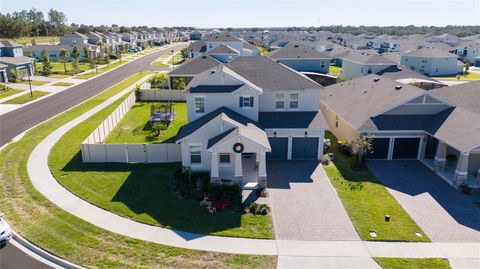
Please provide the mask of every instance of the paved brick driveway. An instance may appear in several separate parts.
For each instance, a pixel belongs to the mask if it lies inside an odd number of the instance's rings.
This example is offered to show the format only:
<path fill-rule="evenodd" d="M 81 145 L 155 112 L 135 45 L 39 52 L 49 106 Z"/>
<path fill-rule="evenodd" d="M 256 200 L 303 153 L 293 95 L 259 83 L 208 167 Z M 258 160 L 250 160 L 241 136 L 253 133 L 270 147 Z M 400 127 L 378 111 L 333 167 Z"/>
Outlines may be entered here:
<path fill-rule="evenodd" d="M 269 161 L 267 165 L 269 200 L 272 210 L 273 220 L 277 239 L 294 240 L 360 240 L 337 194 L 319 163 L 315 161 Z"/>
<path fill-rule="evenodd" d="M 470 196 L 462 195 L 445 182 L 419 161 L 367 161 L 368 166 L 372 171 L 382 182 L 416 222 L 433 241 L 440 242 L 480 242 L 480 210 L 473 205 L 474 200 L 480 200 L 480 196 Z"/>

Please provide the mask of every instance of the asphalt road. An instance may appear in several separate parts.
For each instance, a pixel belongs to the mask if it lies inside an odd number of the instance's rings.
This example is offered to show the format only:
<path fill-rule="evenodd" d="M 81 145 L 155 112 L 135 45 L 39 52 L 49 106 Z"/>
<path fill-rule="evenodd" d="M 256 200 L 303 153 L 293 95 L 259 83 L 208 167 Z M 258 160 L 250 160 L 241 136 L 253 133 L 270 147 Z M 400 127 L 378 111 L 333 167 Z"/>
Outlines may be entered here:
<path fill-rule="evenodd" d="M 167 70 L 167 67 L 161 67 L 151 66 L 150 63 L 165 53 L 170 53 L 171 48 L 165 49 L 140 58 L 124 65 L 108 73 L 99 76 L 69 89 L 33 103 L 19 108 L 15 110 L 0 116 L 0 146 L 2 146 L 10 141 L 18 135 L 32 127 L 86 100 L 112 86 L 134 73 L 144 70 Z M 173 49 L 178 50 L 182 45 L 177 45 Z"/>
<path fill-rule="evenodd" d="M 0 147 L 18 135 L 32 127 L 92 97 L 119 82 L 134 73 L 146 70 L 169 70 L 165 67 L 160 67 L 152 66 L 149 64 L 165 53 L 170 53 L 171 47 L 135 60 L 107 73 L 94 78 L 81 84 L 64 91 L 15 110 L 0 116 Z M 28 268 L 43 269 L 49 269 L 52 268 L 31 257 L 15 247 L 11 244 L 6 244 L 8 245 L 0 250 L 0 269 L 24 269 Z M 177 50 L 184 45 L 179 45 L 172 48 Z"/>

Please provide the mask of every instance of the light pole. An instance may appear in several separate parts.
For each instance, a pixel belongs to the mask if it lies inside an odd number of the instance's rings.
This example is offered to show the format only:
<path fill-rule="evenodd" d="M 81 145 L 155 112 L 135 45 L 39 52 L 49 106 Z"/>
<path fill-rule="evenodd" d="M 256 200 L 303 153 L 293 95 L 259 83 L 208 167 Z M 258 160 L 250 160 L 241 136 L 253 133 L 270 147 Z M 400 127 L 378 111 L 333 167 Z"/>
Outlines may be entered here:
<path fill-rule="evenodd" d="M 171 50 L 172 56 L 172 61 L 173 69 L 175 69 L 175 63 L 174 54 L 174 50 Z"/>
<path fill-rule="evenodd" d="M 30 70 L 27 70 L 28 80 L 29 83 L 30 97 L 33 98 L 33 95 L 31 83 Z"/>

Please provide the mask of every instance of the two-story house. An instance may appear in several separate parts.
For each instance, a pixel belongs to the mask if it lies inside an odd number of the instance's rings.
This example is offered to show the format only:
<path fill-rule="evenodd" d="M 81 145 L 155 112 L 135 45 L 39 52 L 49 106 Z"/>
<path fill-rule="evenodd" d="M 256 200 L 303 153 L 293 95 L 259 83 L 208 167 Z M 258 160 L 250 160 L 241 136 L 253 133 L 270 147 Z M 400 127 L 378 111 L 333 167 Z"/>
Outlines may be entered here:
<path fill-rule="evenodd" d="M 375 74 L 390 67 L 398 65 L 397 63 L 387 58 L 380 55 L 374 51 L 353 51 L 345 54 L 342 60 L 342 76 L 348 79 L 355 78 L 371 74 Z"/>
<path fill-rule="evenodd" d="M 182 164 L 196 171 L 208 171 L 214 182 L 234 181 L 241 183 L 248 188 L 265 187 L 267 176 L 267 160 L 320 159 L 323 153 L 323 141 L 326 122 L 319 108 L 319 98 L 323 87 L 301 74 L 266 57 L 248 57 L 240 56 L 227 63 L 221 63 L 200 73 L 190 82 L 185 90 L 187 103 L 188 123 L 179 130 L 176 143 L 182 144 Z"/>
<path fill-rule="evenodd" d="M 14 72 L 11 70 L 16 70 L 23 69 L 27 70 L 27 75 L 34 75 L 33 59 L 23 55 L 23 50 L 22 46 L 14 42 L 6 40 L 0 40 L 0 82 L 4 82 L 8 81 L 8 78 L 12 77 Z"/>
<path fill-rule="evenodd" d="M 455 53 L 460 56 L 466 61 L 473 65 L 475 64 L 475 58 L 476 58 L 480 57 L 480 40 L 473 40 L 475 41 L 471 41 L 463 42 L 455 48 Z"/>
<path fill-rule="evenodd" d="M 463 72 L 464 64 L 458 61 L 458 55 L 456 55 L 447 51 L 436 48 L 430 47 L 423 48 L 405 52 L 401 56 L 401 65 L 407 66 L 413 70 L 429 76 L 442 76 L 455 75 Z"/>
<path fill-rule="evenodd" d="M 235 55 L 248 56 L 260 56 L 260 50 L 256 47 L 241 39 L 232 34 L 224 34 L 216 33 L 206 35 L 203 39 L 192 43 L 187 48 L 189 58 L 194 58 L 198 56 L 202 55 L 207 52 L 214 50 L 213 53 L 217 52 L 217 54 L 225 55 L 224 54 L 225 51 L 236 51 Z M 220 49 L 215 49 L 220 46 Z"/>
<path fill-rule="evenodd" d="M 326 74 L 329 72 L 330 58 L 327 54 L 318 51 L 312 46 L 308 46 L 303 44 L 295 43 L 290 43 L 282 48 L 277 49 L 269 53 L 268 57 L 277 61 L 297 71 L 301 71 L 321 73 Z"/>
<path fill-rule="evenodd" d="M 88 42 L 88 37 L 85 35 L 78 32 L 70 32 L 72 33 L 68 33 L 61 37 L 60 38 L 60 45 L 78 45 L 87 44 Z"/>

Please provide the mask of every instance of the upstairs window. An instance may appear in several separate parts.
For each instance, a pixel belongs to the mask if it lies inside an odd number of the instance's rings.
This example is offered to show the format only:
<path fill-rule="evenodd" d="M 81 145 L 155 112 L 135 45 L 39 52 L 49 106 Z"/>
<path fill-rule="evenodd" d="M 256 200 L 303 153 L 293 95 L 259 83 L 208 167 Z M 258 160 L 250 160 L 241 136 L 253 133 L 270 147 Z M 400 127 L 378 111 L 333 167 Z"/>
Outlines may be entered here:
<path fill-rule="evenodd" d="M 285 93 L 282 93 L 279 92 L 275 93 L 275 108 L 278 109 L 284 109 L 285 107 Z"/>
<path fill-rule="evenodd" d="M 195 105 L 195 113 L 196 113 L 200 114 L 205 113 L 205 97 L 195 97 L 194 101 Z"/>
<path fill-rule="evenodd" d="M 239 105 L 240 107 L 249 108 L 254 107 L 254 97 L 252 96 L 241 96 L 239 99 Z"/>
<path fill-rule="evenodd" d="M 292 109 L 298 109 L 299 107 L 299 93 L 290 93 L 289 100 L 289 108 Z"/>

